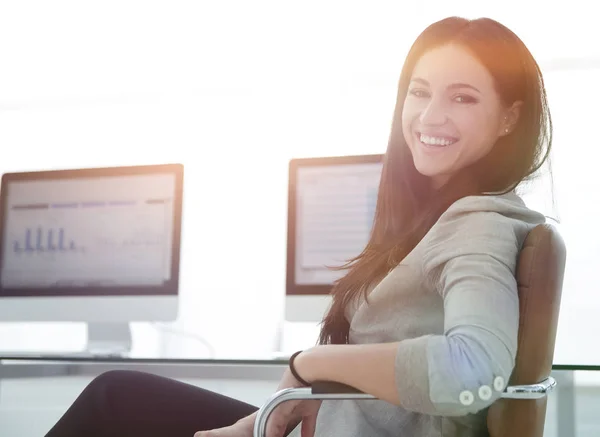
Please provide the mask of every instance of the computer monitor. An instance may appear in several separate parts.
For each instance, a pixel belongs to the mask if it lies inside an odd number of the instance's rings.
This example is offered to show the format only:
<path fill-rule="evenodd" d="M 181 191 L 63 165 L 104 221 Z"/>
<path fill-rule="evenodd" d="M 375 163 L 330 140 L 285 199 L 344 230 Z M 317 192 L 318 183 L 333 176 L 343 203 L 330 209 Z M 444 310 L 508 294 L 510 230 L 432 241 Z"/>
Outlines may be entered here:
<path fill-rule="evenodd" d="M 285 322 L 320 322 L 331 304 L 330 294 L 333 283 L 345 272 L 332 270 L 330 266 L 340 266 L 361 252 L 368 241 L 372 227 L 383 163 L 383 154 L 295 159 L 290 161 L 289 170 L 287 257 L 285 315 Z"/>
<path fill-rule="evenodd" d="M 39 321 L 88 322 L 88 348 L 90 352 L 127 352 L 131 342 L 129 321 L 171 321 L 177 318 L 183 179 L 183 166 L 179 164 L 154 165 L 9 173 L 3 175 L 0 196 L 0 321 L 22 322 Z"/>

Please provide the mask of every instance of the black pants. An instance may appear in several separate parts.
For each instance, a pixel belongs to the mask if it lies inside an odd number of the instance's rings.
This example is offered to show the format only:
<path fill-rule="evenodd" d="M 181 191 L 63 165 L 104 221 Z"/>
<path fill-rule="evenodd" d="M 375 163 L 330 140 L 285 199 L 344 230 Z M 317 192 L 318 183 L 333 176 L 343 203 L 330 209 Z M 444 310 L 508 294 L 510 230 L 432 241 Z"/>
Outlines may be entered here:
<path fill-rule="evenodd" d="M 45 437 L 193 437 L 195 432 L 228 426 L 256 411 L 257 407 L 222 395 L 171 379 L 134 371 L 110 371 L 99 376 L 90 383 L 64 415 Z"/>

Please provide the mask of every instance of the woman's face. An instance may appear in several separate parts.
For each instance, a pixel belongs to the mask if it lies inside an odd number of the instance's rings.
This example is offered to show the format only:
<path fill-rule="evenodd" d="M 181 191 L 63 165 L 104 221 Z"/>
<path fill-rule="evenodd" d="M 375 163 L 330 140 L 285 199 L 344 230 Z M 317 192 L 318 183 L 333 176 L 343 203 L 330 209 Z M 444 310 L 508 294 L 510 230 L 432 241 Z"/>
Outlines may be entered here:
<path fill-rule="evenodd" d="M 493 78 L 482 64 L 464 48 L 455 44 L 448 44 L 425 53 L 415 65 L 404 104 L 402 116 L 403 133 L 411 152 L 416 169 L 423 175 L 431 177 L 434 188 L 443 185 L 449 177 L 486 155 L 492 148 L 500 136 L 509 134 L 518 117 L 519 104 L 515 103 L 511 108 L 505 108 L 495 88 Z"/>

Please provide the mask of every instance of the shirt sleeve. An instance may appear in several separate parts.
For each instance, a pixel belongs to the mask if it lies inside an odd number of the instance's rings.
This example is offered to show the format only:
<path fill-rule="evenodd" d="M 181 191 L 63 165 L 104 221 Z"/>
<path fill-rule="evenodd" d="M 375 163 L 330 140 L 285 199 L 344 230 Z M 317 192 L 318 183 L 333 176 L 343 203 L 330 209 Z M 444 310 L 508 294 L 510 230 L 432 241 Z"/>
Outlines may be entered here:
<path fill-rule="evenodd" d="M 522 242 L 514 220 L 492 211 L 446 211 L 435 226 L 436 230 L 425 243 L 423 254 L 423 276 L 444 299 L 444 335 L 430 335 L 399 342 L 395 366 L 396 383 L 402 406 L 407 409 L 433 415 L 460 416 L 477 412 L 489 406 L 500 397 L 513 370 L 516 356 L 519 318 L 518 290 L 515 275 L 517 259 Z"/>

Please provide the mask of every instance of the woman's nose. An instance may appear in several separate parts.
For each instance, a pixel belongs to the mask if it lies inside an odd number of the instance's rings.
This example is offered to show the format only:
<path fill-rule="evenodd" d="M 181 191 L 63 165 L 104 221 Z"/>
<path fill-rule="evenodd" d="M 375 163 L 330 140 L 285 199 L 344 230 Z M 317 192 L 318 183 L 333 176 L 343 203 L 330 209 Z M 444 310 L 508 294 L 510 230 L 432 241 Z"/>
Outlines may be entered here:
<path fill-rule="evenodd" d="M 420 115 L 419 120 L 422 125 L 431 125 L 435 126 L 442 125 L 447 121 L 447 116 L 446 109 L 442 103 L 432 98 L 427 105 L 423 110 Z"/>

